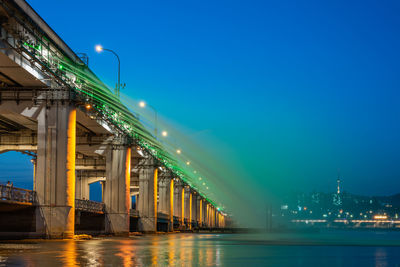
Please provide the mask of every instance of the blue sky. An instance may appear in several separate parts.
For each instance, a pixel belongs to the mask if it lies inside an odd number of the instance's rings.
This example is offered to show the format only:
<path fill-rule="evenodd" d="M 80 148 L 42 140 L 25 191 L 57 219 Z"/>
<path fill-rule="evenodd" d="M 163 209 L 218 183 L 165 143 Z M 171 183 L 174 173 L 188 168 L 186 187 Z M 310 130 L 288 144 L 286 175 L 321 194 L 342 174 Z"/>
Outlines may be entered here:
<path fill-rule="evenodd" d="M 247 190 L 243 195 L 250 196 L 255 190 L 260 197 L 285 190 L 314 190 L 333 191 L 338 169 L 341 173 L 345 190 L 361 194 L 393 194 L 399 192 L 400 165 L 399 86 L 400 38 L 398 32 L 400 25 L 400 4 L 396 1 L 186 1 L 118 1 L 113 4 L 108 1 L 63 1 L 31 0 L 28 1 L 58 34 L 77 52 L 86 52 L 90 58 L 89 66 L 111 87 L 115 82 L 115 60 L 111 54 L 95 54 L 94 45 L 101 44 L 117 51 L 121 57 L 122 79 L 127 85 L 123 93 L 134 99 L 143 99 L 155 106 L 159 113 L 190 130 L 196 140 L 213 153 L 226 156 L 226 160 L 242 177 L 246 177 Z M 242 181 L 236 178 L 225 181 L 237 189 Z"/>

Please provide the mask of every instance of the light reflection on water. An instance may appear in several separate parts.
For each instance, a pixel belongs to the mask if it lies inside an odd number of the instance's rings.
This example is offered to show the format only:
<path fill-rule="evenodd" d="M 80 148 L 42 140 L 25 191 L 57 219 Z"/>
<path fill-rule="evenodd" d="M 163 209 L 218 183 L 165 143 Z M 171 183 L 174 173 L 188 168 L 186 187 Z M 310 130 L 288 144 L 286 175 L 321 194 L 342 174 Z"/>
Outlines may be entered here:
<path fill-rule="evenodd" d="M 287 235 L 270 234 L 266 236 L 261 234 L 254 235 L 210 234 L 182 234 L 154 235 L 126 238 L 109 238 L 80 241 L 27 241 L 5 242 L 0 243 L 0 266 L 143 266 L 268 266 L 396 266 L 400 266 L 400 252 L 399 241 L 400 233 L 389 233 L 379 239 L 372 240 L 368 233 L 362 233 L 356 238 L 347 236 L 347 240 L 357 240 L 358 244 L 344 241 L 338 244 L 338 234 L 332 234 L 333 243 L 328 242 L 327 235 L 320 234 L 306 238 L 293 235 L 291 241 Z M 364 241 L 359 238 L 364 237 Z M 376 242 L 376 246 L 371 242 Z"/>

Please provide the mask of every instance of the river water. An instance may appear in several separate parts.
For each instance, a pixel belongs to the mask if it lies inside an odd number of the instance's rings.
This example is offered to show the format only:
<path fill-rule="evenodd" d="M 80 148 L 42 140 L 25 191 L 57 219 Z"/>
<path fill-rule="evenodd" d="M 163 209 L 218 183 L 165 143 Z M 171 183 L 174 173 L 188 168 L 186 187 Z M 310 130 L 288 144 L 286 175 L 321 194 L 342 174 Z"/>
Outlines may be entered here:
<path fill-rule="evenodd" d="M 0 266 L 148 266 L 302 266 L 400 266 L 400 232 L 349 232 L 331 231 L 326 232 L 307 234 L 177 234 L 137 236 L 128 238 L 102 238 L 78 241 L 7 241 L 0 242 Z"/>

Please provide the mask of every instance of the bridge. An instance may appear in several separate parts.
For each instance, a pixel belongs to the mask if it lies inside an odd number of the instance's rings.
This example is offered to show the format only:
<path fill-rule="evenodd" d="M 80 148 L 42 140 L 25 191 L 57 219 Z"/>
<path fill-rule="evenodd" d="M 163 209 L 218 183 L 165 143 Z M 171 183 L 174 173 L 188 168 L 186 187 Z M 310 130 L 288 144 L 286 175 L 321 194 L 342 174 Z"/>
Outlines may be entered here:
<path fill-rule="evenodd" d="M 0 153 L 18 151 L 31 155 L 34 166 L 33 191 L 1 186 L 0 210 L 0 234 L 25 231 L 30 236 L 53 238 L 71 238 L 77 233 L 104 233 L 118 235 L 127 235 L 133 231 L 146 232 L 207 229 L 223 229 L 229 223 L 229 217 L 204 191 L 197 180 L 187 168 L 186 164 L 160 142 L 143 123 L 91 70 L 24 0 L 0 0 Z M 99 181 L 102 186 L 102 203 L 89 200 L 89 185 Z M 25 230 L 16 229 L 17 218 L 23 218 Z M 132 206 L 132 197 L 137 201 Z M 15 218 L 9 222 L 6 218 Z"/>

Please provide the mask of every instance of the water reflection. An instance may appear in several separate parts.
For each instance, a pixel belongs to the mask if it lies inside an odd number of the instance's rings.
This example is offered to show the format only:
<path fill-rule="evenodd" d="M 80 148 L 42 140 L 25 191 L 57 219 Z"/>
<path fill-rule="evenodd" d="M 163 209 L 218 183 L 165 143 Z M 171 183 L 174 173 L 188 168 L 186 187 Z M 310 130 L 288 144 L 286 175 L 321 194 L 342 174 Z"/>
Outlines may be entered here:
<path fill-rule="evenodd" d="M 122 258 L 122 264 L 118 266 L 128 267 L 134 265 L 135 253 L 136 248 L 133 244 L 131 240 L 120 240 L 118 245 L 117 247 L 119 251 L 116 255 Z"/>
<path fill-rule="evenodd" d="M 101 241 L 99 240 L 94 240 L 90 243 L 84 242 L 80 243 L 80 246 L 83 251 L 82 260 L 79 262 L 85 262 L 85 265 L 92 266 L 101 266 L 104 264 L 102 255 L 99 251 L 99 247 L 101 246 Z"/>
<path fill-rule="evenodd" d="M 372 246 L 369 242 L 367 246 L 326 246 L 322 245 L 304 246 L 293 244 L 273 243 L 272 237 L 256 239 L 247 235 L 184 234 L 170 234 L 124 238 L 114 238 L 96 239 L 85 241 L 33 241 L 0 243 L 0 266 L 107 266 L 206 266 L 302 266 L 341 266 L 345 263 L 349 266 L 394 266 L 400 263 L 400 247 L 390 243 L 391 246 L 386 246 L 381 242 L 379 246 Z M 284 240 L 281 235 L 279 243 Z M 400 240 L 400 236 L 395 240 Z M 392 233 L 390 237 L 394 238 Z"/>
<path fill-rule="evenodd" d="M 170 266 L 174 266 L 176 265 L 175 252 L 175 239 L 170 238 L 167 242 L 168 244 L 168 265 Z"/>
<path fill-rule="evenodd" d="M 375 266 L 378 267 L 386 267 L 388 266 L 387 259 L 387 251 L 385 249 L 381 248 L 376 248 L 375 255 Z"/>
<path fill-rule="evenodd" d="M 64 264 L 64 266 L 69 267 L 74 267 L 78 265 L 77 256 L 78 256 L 77 247 L 77 243 L 73 240 L 69 240 L 64 242 L 63 241 L 63 246 L 61 248 L 62 250 L 60 251 L 64 251 L 64 254 L 60 255 Z"/>
<path fill-rule="evenodd" d="M 152 254 L 151 252 L 152 258 L 151 256 L 152 261 L 151 261 L 153 266 L 157 266 L 159 263 L 158 261 L 159 257 L 158 253 L 160 253 L 159 244 L 159 243 L 158 239 L 154 238 L 153 238 L 151 246 L 150 245 L 151 250 Z"/>

